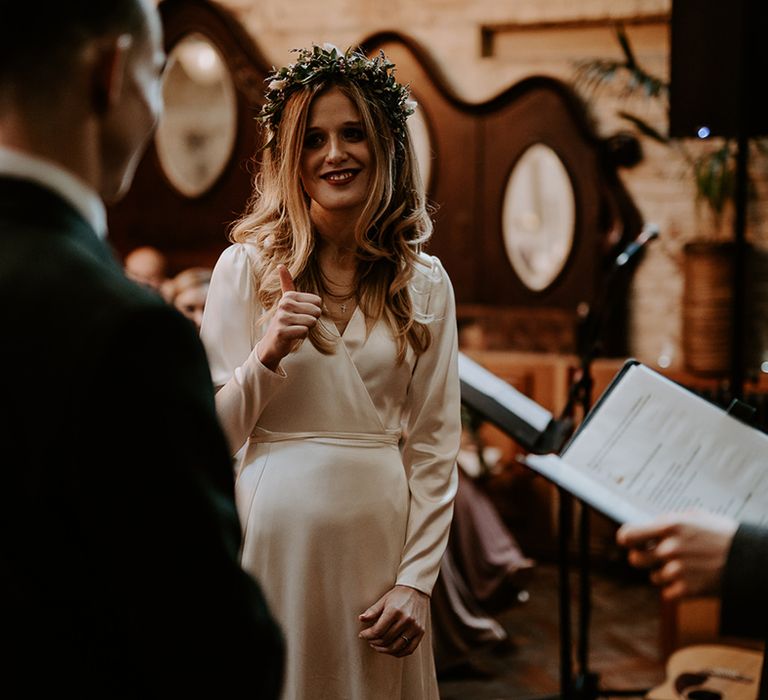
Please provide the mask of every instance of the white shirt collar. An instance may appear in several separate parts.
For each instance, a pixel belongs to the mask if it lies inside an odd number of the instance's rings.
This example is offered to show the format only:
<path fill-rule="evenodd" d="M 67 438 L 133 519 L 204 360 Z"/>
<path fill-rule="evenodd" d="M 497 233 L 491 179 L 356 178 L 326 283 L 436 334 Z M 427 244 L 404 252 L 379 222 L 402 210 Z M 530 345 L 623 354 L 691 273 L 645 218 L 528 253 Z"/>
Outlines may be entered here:
<path fill-rule="evenodd" d="M 18 150 L 0 146 L 0 176 L 11 176 L 32 181 L 54 192 L 71 204 L 91 226 L 102 240 L 106 237 L 107 230 L 106 210 L 102 201 L 95 191 L 76 176 L 59 166 L 47 160 Z"/>

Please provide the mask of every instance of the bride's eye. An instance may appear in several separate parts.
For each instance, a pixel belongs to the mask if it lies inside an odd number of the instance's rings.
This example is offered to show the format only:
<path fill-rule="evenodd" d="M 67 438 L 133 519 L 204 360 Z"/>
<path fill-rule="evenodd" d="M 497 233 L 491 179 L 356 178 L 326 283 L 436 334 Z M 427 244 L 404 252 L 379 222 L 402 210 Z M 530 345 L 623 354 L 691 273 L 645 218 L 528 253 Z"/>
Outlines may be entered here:
<path fill-rule="evenodd" d="M 317 148 L 322 145 L 324 141 L 322 133 L 317 131 L 311 131 L 305 135 L 303 146 L 306 148 Z"/>
<path fill-rule="evenodd" d="M 343 134 L 344 138 L 348 141 L 352 142 L 356 142 L 361 141 L 365 139 L 365 134 L 362 128 L 357 126 L 353 127 L 348 127 L 344 129 Z"/>

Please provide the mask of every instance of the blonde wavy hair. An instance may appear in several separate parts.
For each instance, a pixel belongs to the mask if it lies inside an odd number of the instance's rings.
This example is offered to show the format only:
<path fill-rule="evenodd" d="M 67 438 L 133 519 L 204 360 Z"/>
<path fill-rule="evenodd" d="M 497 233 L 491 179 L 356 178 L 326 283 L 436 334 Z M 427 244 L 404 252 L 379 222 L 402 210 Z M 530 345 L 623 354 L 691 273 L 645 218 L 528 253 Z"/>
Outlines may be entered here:
<path fill-rule="evenodd" d="M 264 322 L 282 295 L 277 269 L 280 264 L 286 265 L 299 291 L 323 295 L 323 285 L 318 262 L 315 255 L 316 237 L 309 215 L 309 199 L 303 189 L 300 177 L 302 152 L 310 107 L 317 96 L 336 86 L 357 107 L 371 153 L 373 167 L 369 193 L 354 231 L 358 260 L 357 297 L 369 331 L 378 320 L 386 318 L 398 346 L 398 362 L 403 362 L 408 343 L 417 355 L 424 353 L 432 340 L 426 325 L 415 320 L 408 288 L 417 264 L 423 264 L 419 255 L 422 246 L 432 234 L 432 223 L 427 208 L 424 188 L 408 133 L 396 138 L 380 105 L 355 82 L 333 79 L 313 83 L 294 93 L 286 101 L 276 134 L 266 130 L 260 169 L 255 178 L 254 191 L 245 213 L 233 226 L 230 235 L 231 241 L 254 245 L 259 253 L 254 257 L 253 274 L 257 300 L 265 312 Z M 309 332 L 309 340 L 321 353 L 330 354 L 335 350 L 335 339 L 319 323 Z"/>

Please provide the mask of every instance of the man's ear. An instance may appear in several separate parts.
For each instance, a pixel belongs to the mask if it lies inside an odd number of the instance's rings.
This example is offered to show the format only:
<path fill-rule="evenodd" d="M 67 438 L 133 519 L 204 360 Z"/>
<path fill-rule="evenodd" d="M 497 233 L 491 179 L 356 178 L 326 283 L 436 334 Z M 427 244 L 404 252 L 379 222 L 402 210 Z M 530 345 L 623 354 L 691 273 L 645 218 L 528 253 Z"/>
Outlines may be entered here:
<path fill-rule="evenodd" d="M 120 99 L 124 85 L 125 73 L 128 62 L 128 56 L 132 42 L 132 37 L 126 33 L 117 37 L 102 39 L 94 49 L 91 75 L 92 79 L 91 95 L 92 105 L 95 113 L 101 115 L 107 113 Z"/>

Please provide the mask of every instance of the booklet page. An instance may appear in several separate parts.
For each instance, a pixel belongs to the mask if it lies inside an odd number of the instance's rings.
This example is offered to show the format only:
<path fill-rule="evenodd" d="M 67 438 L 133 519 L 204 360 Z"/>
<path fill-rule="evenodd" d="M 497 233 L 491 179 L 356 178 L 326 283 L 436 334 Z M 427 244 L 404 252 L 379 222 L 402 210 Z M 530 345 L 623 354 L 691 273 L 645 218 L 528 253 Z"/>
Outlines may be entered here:
<path fill-rule="evenodd" d="M 643 365 L 631 366 L 560 457 L 530 464 L 534 469 L 546 467 L 557 476 L 555 480 L 576 495 L 620 522 L 635 521 L 665 512 L 699 508 L 760 524 L 768 523 L 768 436 L 728 415 L 723 411 Z"/>

